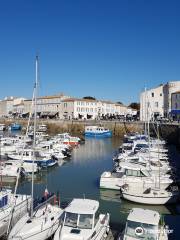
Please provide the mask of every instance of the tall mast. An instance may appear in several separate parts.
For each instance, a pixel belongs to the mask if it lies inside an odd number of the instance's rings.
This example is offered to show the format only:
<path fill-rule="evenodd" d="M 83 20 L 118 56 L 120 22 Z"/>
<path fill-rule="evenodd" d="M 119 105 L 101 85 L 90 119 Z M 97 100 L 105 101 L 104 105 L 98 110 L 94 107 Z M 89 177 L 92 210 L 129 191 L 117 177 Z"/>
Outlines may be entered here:
<path fill-rule="evenodd" d="M 145 88 L 145 135 L 147 135 L 147 127 L 146 123 L 147 119 L 147 97 L 146 86 Z"/>
<path fill-rule="evenodd" d="M 37 94 L 38 78 L 38 56 L 36 56 L 35 67 L 36 71 L 35 73 L 35 77 L 34 94 L 34 100 L 33 98 L 34 102 L 34 124 L 33 141 L 33 164 L 32 169 L 33 167 L 32 172 L 32 187 L 31 194 L 32 198 L 31 205 L 31 213 L 30 215 L 32 218 L 33 214 L 33 207 L 34 191 L 34 163 L 35 155 L 36 139 L 36 134 L 37 118 Z"/>

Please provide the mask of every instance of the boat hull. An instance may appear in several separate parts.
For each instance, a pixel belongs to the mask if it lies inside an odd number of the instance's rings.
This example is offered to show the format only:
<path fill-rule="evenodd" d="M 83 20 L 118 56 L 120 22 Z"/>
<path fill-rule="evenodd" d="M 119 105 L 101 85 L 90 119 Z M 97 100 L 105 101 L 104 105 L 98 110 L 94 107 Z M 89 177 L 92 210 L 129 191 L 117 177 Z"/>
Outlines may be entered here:
<path fill-rule="evenodd" d="M 12 220 L 11 225 L 12 228 L 16 223 L 18 221 L 29 211 L 31 202 L 31 198 L 30 195 L 27 199 L 20 203 L 16 205 L 15 206 Z M 10 218 L 10 212 L 12 208 L 10 206 L 1 212 L 0 213 L 0 237 L 2 237 L 7 231 Z"/>
<path fill-rule="evenodd" d="M 85 132 L 85 136 L 88 137 L 112 137 L 112 131 L 108 131 L 104 132 Z"/>
<path fill-rule="evenodd" d="M 126 184 L 130 185 L 131 187 L 136 188 L 138 189 L 139 187 L 144 188 L 152 188 L 156 187 L 157 183 L 152 179 L 154 178 L 150 178 L 142 180 L 142 178 L 134 178 L 128 177 L 130 178 L 122 177 L 113 177 L 110 172 L 105 172 L 101 175 L 100 182 L 100 188 L 116 190 L 120 190 L 120 186 L 121 187 Z M 164 189 L 168 187 L 172 182 L 171 180 L 167 179 L 166 180 L 166 181 L 161 182 L 161 188 Z"/>
<path fill-rule="evenodd" d="M 122 194 L 123 198 L 129 201 L 138 203 L 142 204 L 153 205 L 157 205 L 172 204 L 176 202 L 177 202 L 178 199 L 178 195 L 173 196 L 161 197 L 155 198 L 157 197 L 147 196 L 148 197 L 142 196 L 138 196 L 130 194 L 123 192 Z"/>

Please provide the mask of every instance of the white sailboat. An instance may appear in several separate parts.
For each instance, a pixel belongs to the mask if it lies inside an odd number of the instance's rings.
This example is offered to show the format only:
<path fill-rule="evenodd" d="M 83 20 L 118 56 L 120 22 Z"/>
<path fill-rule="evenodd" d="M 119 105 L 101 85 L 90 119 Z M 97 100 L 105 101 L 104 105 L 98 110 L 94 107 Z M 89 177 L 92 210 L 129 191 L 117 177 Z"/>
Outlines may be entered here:
<path fill-rule="evenodd" d="M 0 195 L 0 237 L 1 237 L 6 234 L 7 230 L 8 230 L 9 222 L 11 218 L 11 213 L 13 207 L 13 217 L 11 221 L 11 226 L 12 226 L 22 217 L 30 210 L 31 200 L 32 200 L 30 195 L 15 194 L 17 195 L 13 196 L 15 195 L 10 191 L 5 190 L 1 190 Z"/>
<path fill-rule="evenodd" d="M 59 219 L 59 218 L 63 212 L 58 206 L 54 206 L 46 202 L 46 204 L 44 204 L 36 210 L 35 210 L 32 202 L 31 206 L 31 210 L 30 215 L 28 214 L 26 215 L 17 222 L 10 232 L 8 238 L 10 240 L 14 239 L 25 240 L 25 239 L 32 240 L 44 240 L 52 236 L 58 227 Z M 36 119 L 37 115 L 36 110 L 37 98 L 37 94 L 38 72 L 38 57 L 36 57 L 36 80 L 35 84 L 33 97 L 34 109 L 34 132 L 33 145 L 33 149 L 35 152 L 36 138 Z M 31 189 L 32 198 L 33 200 L 34 190 L 34 170 L 32 173 L 32 191 Z M 48 195 L 48 191 L 46 189 L 46 196 Z"/>
<path fill-rule="evenodd" d="M 148 188 L 144 190 L 140 188 L 141 189 L 135 190 L 133 188 L 129 189 L 128 186 L 125 186 L 121 188 L 122 196 L 125 199 L 134 202 L 143 204 L 156 205 L 160 205 L 176 203 L 180 198 L 179 191 L 175 190 L 158 189 L 154 188 Z"/>

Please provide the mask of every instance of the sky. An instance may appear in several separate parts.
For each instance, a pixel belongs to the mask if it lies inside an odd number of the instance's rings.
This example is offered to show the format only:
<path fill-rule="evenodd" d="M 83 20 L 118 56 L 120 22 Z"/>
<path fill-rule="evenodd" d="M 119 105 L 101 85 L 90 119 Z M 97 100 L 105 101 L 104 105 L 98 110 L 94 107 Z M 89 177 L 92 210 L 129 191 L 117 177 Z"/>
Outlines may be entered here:
<path fill-rule="evenodd" d="M 31 98 L 35 79 L 35 57 L 38 53 L 40 60 L 40 72 L 39 95 L 42 96 L 63 93 L 67 95 L 78 97 L 91 96 L 101 99 L 120 101 L 126 104 L 139 101 L 139 94 L 145 87 L 150 88 L 169 81 L 180 80 L 180 0 L 174 0 L 27 0 L 0 0 L 0 100 L 7 96 L 13 96 Z"/>

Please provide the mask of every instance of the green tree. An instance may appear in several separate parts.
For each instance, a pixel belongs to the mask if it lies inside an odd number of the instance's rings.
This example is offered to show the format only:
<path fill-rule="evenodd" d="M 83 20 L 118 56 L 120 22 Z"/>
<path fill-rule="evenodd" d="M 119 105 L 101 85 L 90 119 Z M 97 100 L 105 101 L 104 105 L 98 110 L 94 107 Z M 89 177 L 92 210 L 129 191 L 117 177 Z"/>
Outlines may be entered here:
<path fill-rule="evenodd" d="M 130 107 L 137 110 L 140 110 L 140 103 L 133 102 L 127 107 Z"/>
<path fill-rule="evenodd" d="M 96 98 L 90 96 L 86 96 L 82 98 L 85 99 L 96 100 Z"/>

